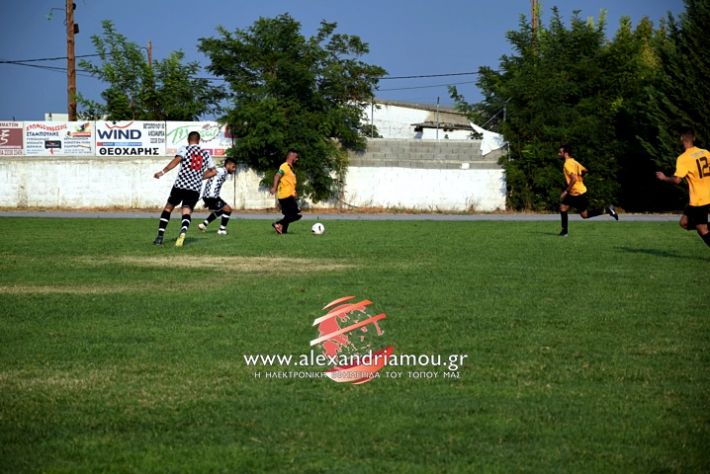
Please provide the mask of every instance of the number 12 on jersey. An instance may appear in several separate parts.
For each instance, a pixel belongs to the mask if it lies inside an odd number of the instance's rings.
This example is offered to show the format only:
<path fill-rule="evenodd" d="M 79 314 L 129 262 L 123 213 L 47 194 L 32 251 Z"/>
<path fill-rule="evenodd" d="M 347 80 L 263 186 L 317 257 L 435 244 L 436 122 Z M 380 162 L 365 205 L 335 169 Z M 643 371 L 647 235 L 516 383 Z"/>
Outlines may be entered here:
<path fill-rule="evenodd" d="M 699 176 L 701 179 L 705 177 L 710 177 L 710 165 L 707 157 L 702 157 L 698 159 L 697 158 L 696 162 L 699 174 Z"/>

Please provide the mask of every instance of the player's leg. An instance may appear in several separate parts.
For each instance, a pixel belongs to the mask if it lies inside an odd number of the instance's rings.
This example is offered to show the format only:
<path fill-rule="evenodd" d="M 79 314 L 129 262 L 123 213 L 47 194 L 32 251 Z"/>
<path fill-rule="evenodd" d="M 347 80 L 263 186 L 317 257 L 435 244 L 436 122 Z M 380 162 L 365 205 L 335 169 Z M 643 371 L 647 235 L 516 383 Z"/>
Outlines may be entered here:
<path fill-rule="evenodd" d="M 213 198 L 204 198 L 205 205 L 211 212 L 209 215 L 202 223 L 198 224 L 198 228 L 203 231 L 205 231 L 208 225 L 219 217 L 221 216 L 221 210 L 217 200 Z"/>
<path fill-rule="evenodd" d="M 171 213 L 176 205 L 180 202 L 176 192 L 175 188 L 173 188 L 166 204 L 161 214 L 159 221 L 159 225 L 157 235 L 154 241 L 154 244 L 159 245 L 163 245 L 164 234 L 170 219 Z"/>
<path fill-rule="evenodd" d="M 218 231 L 218 235 L 226 235 L 227 233 L 226 228 L 229 222 L 231 215 L 232 209 L 227 203 L 220 199 L 218 200 L 222 206 L 220 210 L 221 214 L 221 224 Z"/>
<path fill-rule="evenodd" d="M 689 206 L 686 208 L 687 215 L 685 213 L 681 218 L 686 217 L 686 228 L 689 229 L 695 228 L 695 229 L 702 240 L 710 247 L 710 231 L 708 227 L 708 212 L 710 212 L 710 205 L 705 206 Z M 687 211 L 690 208 L 690 212 Z"/>
<path fill-rule="evenodd" d="M 560 209 L 561 225 L 562 229 L 559 235 L 562 236 L 568 236 L 568 213 L 570 206 L 564 202 L 560 204 Z"/>
<path fill-rule="evenodd" d="M 280 222 L 282 226 L 282 232 L 287 234 L 290 223 L 294 222 L 301 219 L 302 217 L 295 198 L 294 197 L 290 197 L 282 200 L 282 210 L 284 213 L 284 218 Z"/>
<path fill-rule="evenodd" d="M 604 210 L 598 209 L 589 209 L 589 202 L 588 197 L 586 193 L 574 197 L 574 206 L 578 211 L 580 216 L 584 219 L 588 219 L 602 214 Z"/>
<path fill-rule="evenodd" d="M 695 227 L 701 239 L 710 247 L 710 231 L 707 224 L 703 225 L 699 225 Z"/>
<path fill-rule="evenodd" d="M 178 238 L 176 241 L 175 246 L 179 247 L 183 246 L 187 230 L 189 229 L 191 222 L 191 214 L 199 198 L 199 192 L 196 191 L 182 190 L 183 199 L 182 202 L 182 219 L 181 226 Z"/>
<path fill-rule="evenodd" d="M 284 217 L 277 221 L 272 223 L 272 226 L 278 235 L 284 233 L 284 225 L 287 221 L 286 214 L 286 208 L 287 204 L 286 203 L 287 199 L 278 199 L 279 206 Z"/>
<path fill-rule="evenodd" d="M 584 219 L 594 218 L 603 214 L 609 214 L 613 218 L 618 221 L 618 214 L 615 209 L 613 205 L 609 205 L 603 208 L 589 208 L 589 203 L 586 194 L 579 196 L 579 205 L 577 206 L 580 211 L 580 216 Z"/>

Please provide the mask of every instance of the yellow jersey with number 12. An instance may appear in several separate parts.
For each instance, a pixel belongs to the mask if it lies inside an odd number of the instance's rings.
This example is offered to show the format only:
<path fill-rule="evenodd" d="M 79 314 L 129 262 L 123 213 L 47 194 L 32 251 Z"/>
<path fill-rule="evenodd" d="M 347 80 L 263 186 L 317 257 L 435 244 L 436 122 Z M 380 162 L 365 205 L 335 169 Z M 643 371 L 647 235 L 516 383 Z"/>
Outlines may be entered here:
<path fill-rule="evenodd" d="M 569 193 L 572 196 L 578 196 L 587 192 L 587 189 L 583 182 L 582 173 L 588 170 L 578 162 L 572 158 L 565 159 L 563 170 L 564 175 L 567 185 L 570 183 L 572 175 L 576 175 L 576 181 Z"/>
<path fill-rule="evenodd" d="M 691 147 L 677 158 L 675 176 L 679 178 L 684 178 L 688 181 L 689 189 L 689 204 L 692 206 L 702 206 L 710 204 L 710 151 L 696 147 Z"/>

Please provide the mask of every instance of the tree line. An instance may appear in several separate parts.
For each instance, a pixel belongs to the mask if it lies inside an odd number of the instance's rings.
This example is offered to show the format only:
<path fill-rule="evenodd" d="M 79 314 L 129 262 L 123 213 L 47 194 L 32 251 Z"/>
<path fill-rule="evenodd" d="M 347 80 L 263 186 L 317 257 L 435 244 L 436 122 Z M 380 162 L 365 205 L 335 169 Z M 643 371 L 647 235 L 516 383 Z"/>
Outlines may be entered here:
<path fill-rule="evenodd" d="M 548 25 L 536 29 L 522 16 L 518 30 L 507 33 L 514 53 L 502 57 L 498 68 L 481 67 L 477 84 L 484 98 L 480 103 L 468 104 L 454 87 L 451 93 L 459 109 L 469 114 L 475 123 L 489 123 L 489 127 L 502 133 L 508 142 L 508 152 L 502 161 L 507 177 L 509 207 L 513 209 L 550 210 L 557 208 L 562 185 L 558 150 L 561 144 L 571 144 L 576 158 L 591 170 L 587 176 L 592 200 L 597 204 L 614 203 L 629 211 L 679 209 L 687 200 L 686 189 L 667 187 L 654 178 L 657 169 L 673 172 L 676 158 L 682 151 L 679 138 L 682 127 L 694 127 L 701 146 L 710 144 L 710 116 L 707 111 L 710 95 L 710 38 L 706 30 L 710 22 L 710 3 L 706 0 L 685 0 L 686 11 L 678 19 L 670 14 L 655 25 L 646 17 L 634 27 L 629 18 L 622 18 L 613 39 L 607 40 L 605 13 L 596 20 L 580 18 L 576 12 L 567 26 L 555 7 Z"/>
<path fill-rule="evenodd" d="M 518 30 L 506 34 L 514 53 L 502 57 L 497 67 L 480 67 L 477 84 L 484 100 L 470 105 L 453 86 L 449 91 L 458 108 L 468 114 L 474 122 L 502 133 L 508 142 L 508 152 L 502 159 L 508 183 L 508 206 L 512 209 L 544 210 L 557 208 L 562 180 L 557 151 L 561 143 L 572 144 L 575 156 L 591 170 L 587 178 L 593 202 L 612 203 L 633 211 L 679 208 L 686 199 L 685 190 L 660 185 L 653 177 L 657 169 L 670 171 L 679 152 L 678 131 L 683 126 L 694 127 L 702 145 L 710 139 L 710 121 L 704 109 L 710 98 L 710 40 L 703 28 L 710 23 L 709 0 L 685 0 L 686 10 L 678 19 L 669 14 L 655 25 L 646 17 L 634 26 L 628 17 L 621 20 L 613 39 L 607 39 L 604 13 L 596 20 L 580 18 L 576 12 L 567 25 L 555 7 L 549 24 L 535 28 L 522 16 Z M 148 64 L 139 47 L 117 32 L 110 21 L 103 22 L 103 34 L 91 37 L 101 62 L 81 61 L 82 68 L 109 85 L 101 94 L 104 103 L 78 96 L 81 117 L 115 120 L 196 120 L 206 113 L 217 114 L 239 138 L 230 154 L 265 175 L 264 182 L 269 183 L 287 148 L 295 147 L 306 157 L 298 171 L 303 194 L 317 201 L 337 197 L 348 165 L 348 150 L 362 150 L 371 131 L 363 121 L 362 109 L 373 100 L 378 81 L 387 71 L 362 59 L 370 48 L 359 36 L 336 33 L 337 24 L 323 21 L 314 37 L 303 36 L 300 24 L 286 13 L 273 18 L 261 18 L 248 28 L 231 31 L 219 26 L 216 37 L 200 38 L 197 46 L 211 60 L 206 70 L 224 81 L 223 85 L 198 76 L 200 68 L 196 62 L 184 63 L 183 52 L 173 52 L 165 59 Z"/>

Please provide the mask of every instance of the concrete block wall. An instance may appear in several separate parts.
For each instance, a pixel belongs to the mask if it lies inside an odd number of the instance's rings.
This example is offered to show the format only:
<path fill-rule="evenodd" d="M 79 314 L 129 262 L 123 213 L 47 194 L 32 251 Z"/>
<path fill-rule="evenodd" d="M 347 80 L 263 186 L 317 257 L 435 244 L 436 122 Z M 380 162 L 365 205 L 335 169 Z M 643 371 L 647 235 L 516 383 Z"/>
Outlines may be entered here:
<path fill-rule="evenodd" d="M 438 169 L 501 169 L 497 162 L 499 157 L 481 156 L 481 140 L 452 141 L 448 140 L 416 140 L 394 139 L 369 139 L 367 151 L 351 153 L 350 162 L 352 166 L 369 166 L 374 167 L 381 166 L 411 168 Z"/>
<path fill-rule="evenodd" d="M 351 154 L 351 162 L 345 182 L 344 200 L 349 206 L 449 211 L 492 211 L 505 208 L 506 189 L 504 172 L 494 159 L 480 156 L 480 144 L 475 141 L 457 142 L 410 140 L 376 140 L 370 140 L 367 152 Z M 0 207 L 13 208 L 32 207 L 53 208 L 159 208 L 164 204 L 176 175 L 176 169 L 158 181 L 152 175 L 169 162 L 170 157 L 109 158 L 101 157 L 0 157 Z M 224 184 L 222 196 L 237 209 L 266 209 L 275 207 L 275 200 L 260 183 L 261 175 L 241 166 L 234 177 Z M 338 204 L 332 203 L 319 203 L 313 207 L 332 207 Z"/>

